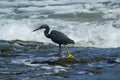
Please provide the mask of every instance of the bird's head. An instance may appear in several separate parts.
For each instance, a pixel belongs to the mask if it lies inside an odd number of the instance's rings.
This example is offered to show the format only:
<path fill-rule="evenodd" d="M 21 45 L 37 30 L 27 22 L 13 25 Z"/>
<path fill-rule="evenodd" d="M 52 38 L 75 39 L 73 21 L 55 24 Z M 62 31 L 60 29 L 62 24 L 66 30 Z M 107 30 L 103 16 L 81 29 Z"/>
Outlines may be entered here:
<path fill-rule="evenodd" d="M 44 24 L 39 27 L 33 30 L 33 32 L 34 32 L 40 29 L 45 29 L 50 27 L 46 24 Z"/>

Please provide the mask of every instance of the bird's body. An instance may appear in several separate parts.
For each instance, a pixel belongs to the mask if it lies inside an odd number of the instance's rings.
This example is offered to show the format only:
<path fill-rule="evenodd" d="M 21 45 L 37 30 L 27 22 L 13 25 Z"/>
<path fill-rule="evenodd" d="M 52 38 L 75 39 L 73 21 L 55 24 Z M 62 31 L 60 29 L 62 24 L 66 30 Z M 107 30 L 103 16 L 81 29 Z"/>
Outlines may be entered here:
<path fill-rule="evenodd" d="M 74 41 L 69 38 L 64 34 L 58 31 L 54 30 L 53 29 L 50 33 L 51 40 L 56 43 L 59 44 L 67 45 L 68 44 L 74 43 Z"/>
<path fill-rule="evenodd" d="M 47 38 L 49 38 L 54 42 L 58 44 L 59 44 L 59 55 L 61 52 L 61 45 L 74 44 L 74 41 L 68 37 L 63 33 L 55 30 L 52 30 L 50 33 L 50 29 L 48 25 L 45 24 L 43 25 L 38 28 L 32 31 L 35 31 L 41 29 L 45 29 L 44 33 Z M 67 48 L 67 47 L 66 46 L 66 48 Z M 68 49 L 67 50 L 68 52 Z"/>

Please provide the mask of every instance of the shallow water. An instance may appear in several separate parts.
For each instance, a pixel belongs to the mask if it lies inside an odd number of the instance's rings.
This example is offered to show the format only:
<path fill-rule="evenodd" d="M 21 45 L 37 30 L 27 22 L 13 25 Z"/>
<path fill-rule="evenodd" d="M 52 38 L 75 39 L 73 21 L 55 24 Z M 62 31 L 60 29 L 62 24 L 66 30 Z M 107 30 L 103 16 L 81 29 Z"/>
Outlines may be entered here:
<path fill-rule="evenodd" d="M 73 58 L 73 60 L 67 60 L 66 55 L 67 57 L 67 53 L 63 47 L 62 50 L 62 54 L 63 55 L 59 56 L 54 55 L 57 54 L 58 50 L 58 48 L 56 45 L 52 44 L 44 44 L 39 42 L 27 41 L 16 40 L 12 41 L 2 41 L 4 40 L 0 41 L 0 79 L 3 80 L 52 80 L 50 79 L 55 80 L 57 79 L 62 80 L 81 80 L 79 79 L 86 80 L 110 80 L 119 80 L 120 78 L 119 73 L 120 75 L 120 48 L 102 48 L 82 47 L 71 47 L 69 48 L 70 50 L 73 54 L 75 58 L 75 62 Z"/>

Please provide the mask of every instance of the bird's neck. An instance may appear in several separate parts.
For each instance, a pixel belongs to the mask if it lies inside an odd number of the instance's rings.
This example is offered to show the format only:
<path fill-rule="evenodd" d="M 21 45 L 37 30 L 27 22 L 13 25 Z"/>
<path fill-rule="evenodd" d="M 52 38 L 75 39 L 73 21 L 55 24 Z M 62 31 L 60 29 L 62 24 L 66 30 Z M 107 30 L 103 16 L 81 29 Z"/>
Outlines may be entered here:
<path fill-rule="evenodd" d="M 45 29 L 44 33 L 47 38 L 50 38 L 50 33 L 49 35 L 50 28 L 49 27 L 45 28 Z"/>

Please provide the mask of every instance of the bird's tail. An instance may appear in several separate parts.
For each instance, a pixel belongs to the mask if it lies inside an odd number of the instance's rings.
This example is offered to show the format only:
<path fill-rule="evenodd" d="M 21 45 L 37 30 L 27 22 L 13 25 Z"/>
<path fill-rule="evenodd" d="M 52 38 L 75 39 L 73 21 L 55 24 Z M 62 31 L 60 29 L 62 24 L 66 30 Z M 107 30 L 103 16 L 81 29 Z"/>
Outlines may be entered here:
<path fill-rule="evenodd" d="M 74 44 L 76 43 L 72 40 L 70 40 L 71 45 L 72 44 Z"/>

